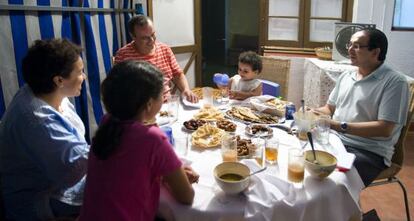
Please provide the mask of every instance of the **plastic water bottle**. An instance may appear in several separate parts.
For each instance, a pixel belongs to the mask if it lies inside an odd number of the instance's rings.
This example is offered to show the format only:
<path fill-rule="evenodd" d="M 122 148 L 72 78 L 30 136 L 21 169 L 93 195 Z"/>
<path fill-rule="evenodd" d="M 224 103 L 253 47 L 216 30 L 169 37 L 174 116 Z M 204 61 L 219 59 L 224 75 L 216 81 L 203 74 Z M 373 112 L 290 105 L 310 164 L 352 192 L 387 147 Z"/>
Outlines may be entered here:
<path fill-rule="evenodd" d="M 222 86 L 226 86 L 227 88 L 229 80 L 229 76 L 226 74 L 222 74 L 219 84 Z"/>
<path fill-rule="evenodd" d="M 175 144 L 173 136 L 172 129 L 170 126 L 163 126 L 165 127 L 161 127 L 161 129 L 166 135 L 171 145 L 174 146 L 174 142 Z"/>
<path fill-rule="evenodd" d="M 292 103 L 290 103 L 286 105 L 286 107 L 285 116 L 286 120 L 293 120 L 294 118 L 293 114 L 296 112 L 296 109 L 294 104 Z"/>
<path fill-rule="evenodd" d="M 215 73 L 213 77 L 213 82 L 217 84 L 219 84 L 221 82 L 222 74 L 220 73 Z"/>

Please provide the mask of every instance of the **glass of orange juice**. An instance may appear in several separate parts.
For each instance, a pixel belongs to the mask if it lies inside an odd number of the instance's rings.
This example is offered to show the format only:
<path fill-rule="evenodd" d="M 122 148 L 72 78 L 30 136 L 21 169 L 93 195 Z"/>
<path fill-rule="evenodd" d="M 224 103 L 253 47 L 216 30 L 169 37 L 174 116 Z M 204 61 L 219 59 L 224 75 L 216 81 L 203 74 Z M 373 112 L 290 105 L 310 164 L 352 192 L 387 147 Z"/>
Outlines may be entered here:
<path fill-rule="evenodd" d="M 303 151 L 297 148 L 290 148 L 288 152 L 288 180 L 295 183 L 300 183 L 303 181 L 304 177 L 304 155 Z"/>
<path fill-rule="evenodd" d="M 274 164 L 277 163 L 278 153 L 279 143 L 279 139 L 275 137 L 272 138 L 267 140 L 266 141 L 265 150 L 265 154 L 266 162 L 270 164 Z"/>
<path fill-rule="evenodd" d="M 237 160 L 237 141 L 236 137 L 228 134 L 224 134 L 226 135 L 223 135 L 221 144 L 221 152 L 222 158 L 224 162 L 236 162 Z"/>
<path fill-rule="evenodd" d="M 202 88 L 203 98 L 203 106 L 207 108 L 209 107 L 213 107 L 214 105 L 213 92 L 213 88 L 209 87 L 204 87 Z"/>

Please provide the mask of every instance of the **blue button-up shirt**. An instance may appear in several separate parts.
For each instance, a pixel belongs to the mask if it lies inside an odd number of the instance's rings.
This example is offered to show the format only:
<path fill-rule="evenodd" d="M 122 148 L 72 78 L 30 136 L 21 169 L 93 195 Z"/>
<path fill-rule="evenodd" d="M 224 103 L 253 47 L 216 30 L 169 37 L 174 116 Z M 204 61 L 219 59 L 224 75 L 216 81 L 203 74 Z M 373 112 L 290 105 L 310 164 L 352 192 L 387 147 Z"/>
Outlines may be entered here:
<path fill-rule="evenodd" d="M 7 216 L 17 220 L 33 220 L 50 218 L 52 213 L 49 204 L 49 199 L 53 198 L 71 205 L 81 205 L 87 164 L 87 155 L 89 151 L 89 146 L 85 140 L 84 135 L 85 129 L 73 106 L 66 97 L 62 102 L 61 107 L 63 111 L 59 112 L 42 100 L 34 96 L 29 86 L 25 85 L 18 91 L 6 111 L 0 124 L 0 164 L 1 186 Z"/>

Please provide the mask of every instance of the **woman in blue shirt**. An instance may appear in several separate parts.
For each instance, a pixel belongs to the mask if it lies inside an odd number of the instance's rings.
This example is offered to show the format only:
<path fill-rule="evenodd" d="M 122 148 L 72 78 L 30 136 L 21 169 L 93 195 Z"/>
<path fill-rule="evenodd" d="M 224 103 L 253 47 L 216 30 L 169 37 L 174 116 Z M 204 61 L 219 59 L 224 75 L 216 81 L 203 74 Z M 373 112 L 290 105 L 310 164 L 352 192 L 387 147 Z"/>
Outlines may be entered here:
<path fill-rule="evenodd" d="M 23 76 L 26 83 L 17 93 L 8 107 L 0 125 L 0 163 L 1 189 L 7 218 L 15 220 L 45 220 L 60 216 L 76 216 L 79 212 L 82 199 L 89 147 L 84 137 L 85 131 L 84 125 L 67 98 L 80 95 L 82 82 L 85 78 L 83 71 L 83 64 L 80 54 L 82 49 L 67 40 L 57 39 L 50 40 L 37 40 L 29 49 L 27 54 L 23 60 Z"/>

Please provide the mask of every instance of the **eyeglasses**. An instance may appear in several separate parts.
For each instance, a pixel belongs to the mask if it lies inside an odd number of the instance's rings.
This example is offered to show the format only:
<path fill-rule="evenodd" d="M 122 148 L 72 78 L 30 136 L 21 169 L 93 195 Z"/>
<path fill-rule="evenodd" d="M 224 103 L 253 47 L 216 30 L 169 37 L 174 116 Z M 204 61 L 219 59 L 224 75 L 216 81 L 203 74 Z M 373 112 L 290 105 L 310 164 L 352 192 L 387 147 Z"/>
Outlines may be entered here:
<path fill-rule="evenodd" d="M 142 40 L 148 42 L 155 41 L 156 40 L 156 36 L 154 32 L 151 36 L 143 36 L 139 38 Z"/>
<path fill-rule="evenodd" d="M 346 49 L 350 49 L 352 47 L 356 50 L 358 50 L 362 48 L 367 48 L 370 46 L 366 45 L 361 45 L 358 43 L 354 43 L 350 42 L 346 44 Z"/>

